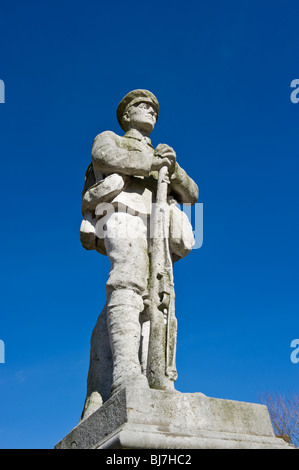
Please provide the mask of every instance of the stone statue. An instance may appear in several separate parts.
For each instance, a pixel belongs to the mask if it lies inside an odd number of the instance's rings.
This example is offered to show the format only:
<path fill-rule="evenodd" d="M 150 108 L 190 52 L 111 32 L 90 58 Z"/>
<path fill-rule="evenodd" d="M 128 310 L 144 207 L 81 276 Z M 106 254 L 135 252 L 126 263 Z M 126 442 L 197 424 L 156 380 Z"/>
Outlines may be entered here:
<path fill-rule="evenodd" d="M 149 91 L 140 89 L 129 92 L 121 101 L 117 110 L 117 119 L 125 134 L 120 136 L 110 131 L 99 133 L 93 143 L 90 164 L 86 172 L 82 200 L 83 219 L 80 230 L 81 241 L 84 248 L 97 251 L 109 257 L 111 268 L 106 288 L 106 303 L 92 334 L 86 401 L 81 419 L 85 419 L 121 388 L 133 384 L 138 387 L 148 387 L 160 390 L 174 390 L 174 382 L 177 377 L 175 362 L 176 336 L 176 321 L 174 309 L 173 263 L 186 256 L 191 250 L 194 243 L 192 228 L 185 214 L 179 209 L 179 204 L 195 204 L 198 198 L 198 186 L 178 164 L 175 151 L 167 144 L 159 144 L 154 150 L 149 136 L 153 130 L 159 115 L 159 104 L 156 97 Z"/>
<path fill-rule="evenodd" d="M 190 252 L 194 244 L 193 231 L 186 215 L 178 204 L 195 204 L 198 197 L 197 185 L 178 164 L 175 151 L 166 144 L 160 144 L 154 149 L 149 138 L 158 118 L 159 105 L 155 96 L 147 90 L 133 90 L 124 97 L 117 109 L 118 122 L 125 133 L 121 137 L 110 131 L 101 132 L 95 139 L 92 147 L 91 162 L 86 172 L 82 203 L 83 218 L 80 231 L 83 248 L 96 251 L 110 258 L 111 268 L 106 288 L 106 303 L 92 334 L 86 399 L 80 421 L 54 448 L 61 449 L 247 449 L 294 448 L 275 436 L 267 407 L 263 405 L 209 397 L 202 393 L 177 393 L 173 385 L 177 377 L 175 361 L 177 324 L 174 305 L 173 264 Z"/>

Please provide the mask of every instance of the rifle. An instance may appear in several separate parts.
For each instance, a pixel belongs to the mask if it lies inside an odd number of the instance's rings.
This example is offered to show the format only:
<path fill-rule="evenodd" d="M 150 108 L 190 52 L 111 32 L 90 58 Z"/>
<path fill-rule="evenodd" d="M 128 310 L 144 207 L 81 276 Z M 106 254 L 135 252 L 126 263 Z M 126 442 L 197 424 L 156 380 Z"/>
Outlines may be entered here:
<path fill-rule="evenodd" d="M 169 230 L 170 214 L 167 196 L 169 180 L 168 175 L 168 168 L 165 166 L 160 169 L 158 179 L 156 201 L 153 212 L 154 227 L 151 236 L 151 244 L 149 252 L 150 264 L 149 287 L 149 296 L 147 300 L 147 312 L 150 323 L 149 343 L 148 347 L 147 370 L 147 376 L 150 387 L 155 389 L 170 390 L 174 390 L 174 382 L 177 378 L 177 374 L 175 364 L 175 359 L 177 324 L 175 316 L 173 272 L 173 265 L 169 245 Z"/>

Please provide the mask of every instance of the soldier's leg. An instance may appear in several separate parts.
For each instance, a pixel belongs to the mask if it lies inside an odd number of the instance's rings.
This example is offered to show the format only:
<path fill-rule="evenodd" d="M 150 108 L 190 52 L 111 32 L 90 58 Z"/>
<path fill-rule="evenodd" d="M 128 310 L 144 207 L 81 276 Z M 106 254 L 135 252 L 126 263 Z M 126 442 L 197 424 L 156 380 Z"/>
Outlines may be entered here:
<path fill-rule="evenodd" d="M 111 264 L 111 269 L 106 287 L 107 295 L 107 321 L 113 360 L 113 380 L 112 391 L 114 392 L 120 387 L 133 384 L 147 384 L 147 378 L 142 374 L 139 355 L 141 324 L 140 326 L 140 313 L 144 310 L 143 300 L 147 287 L 149 269 L 146 232 L 146 228 L 141 218 L 123 212 L 112 214 L 106 224 L 107 230 L 105 240 L 105 245 Z"/>
<path fill-rule="evenodd" d="M 139 358 L 139 353 L 141 326 L 139 319 L 140 312 L 143 308 L 140 302 L 141 298 L 137 294 L 132 291 L 124 289 L 117 289 L 111 293 L 108 304 L 108 314 L 107 319 L 113 362 L 113 382 L 111 390 L 114 392 L 121 387 L 134 384 L 147 384 L 147 379 L 141 372 L 141 366 Z"/>

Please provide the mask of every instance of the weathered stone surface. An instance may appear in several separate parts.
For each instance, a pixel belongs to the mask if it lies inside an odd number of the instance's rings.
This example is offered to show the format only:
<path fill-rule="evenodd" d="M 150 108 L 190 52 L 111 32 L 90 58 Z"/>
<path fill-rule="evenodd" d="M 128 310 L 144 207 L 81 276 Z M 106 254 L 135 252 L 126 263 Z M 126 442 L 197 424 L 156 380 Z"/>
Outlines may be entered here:
<path fill-rule="evenodd" d="M 207 397 L 201 393 L 179 393 L 173 388 L 177 375 L 175 362 L 177 325 L 175 314 L 173 264 L 191 251 L 194 241 L 191 225 L 176 203 L 196 204 L 198 196 L 198 186 L 177 163 L 176 152 L 167 144 L 160 144 L 154 149 L 149 138 L 158 117 L 159 104 L 155 96 L 146 90 L 134 90 L 123 99 L 118 107 L 117 116 L 125 135 L 119 136 L 110 131 L 101 132 L 95 139 L 92 147 L 91 162 L 86 172 L 82 204 L 81 242 L 86 249 L 95 250 L 109 257 L 111 268 L 106 288 L 107 297 L 105 306 L 93 331 L 91 341 L 90 364 L 87 385 L 87 394 L 80 422 L 69 434 L 56 445 L 56 449 L 104 449 L 129 448 L 133 449 L 250 448 L 293 448 L 283 440 L 275 437 L 267 408 L 261 405 Z M 150 218 L 154 225 L 147 226 Z"/>
<path fill-rule="evenodd" d="M 173 264 L 190 253 L 195 243 L 192 226 L 186 215 L 179 209 L 179 204 L 195 204 L 198 198 L 198 186 L 178 163 L 176 153 L 169 145 L 160 143 L 154 148 L 149 137 L 155 126 L 159 111 L 158 99 L 148 90 L 133 90 L 122 99 L 117 110 L 118 120 L 125 134 L 121 136 L 108 130 L 99 133 L 94 140 L 91 152 L 91 162 L 86 172 L 82 198 L 82 221 L 80 231 L 81 244 L 88 250 L 95 250 L 109 257 L 111 268 L 106 286 L 106 305 L 94 330 L 91 342 L 90 364 L 88 376 L 87 393 L 82 418 L 86 418 L 120 388 L 134 383 L 160 390 L 173 390 L 177 376 L 176 365 L 176 348 L 177 326 L 175 311 L 173 272 Z"/>
<path fill-rule="evenodd" d="M 263 405 L 207 397 L 200 393 L 183 393 L 128 387 L 119 391 L 101 407 L 77 426 L 61 441 L 56 445 L 56 449 L 82 448 L 105 449 L 109 448 L 154 449 L 176 449 L 193 448 L 216 449 L 226 448 L 271 449 L 293 449 L 284 440 L 275 437 L 267 408 Z"/>

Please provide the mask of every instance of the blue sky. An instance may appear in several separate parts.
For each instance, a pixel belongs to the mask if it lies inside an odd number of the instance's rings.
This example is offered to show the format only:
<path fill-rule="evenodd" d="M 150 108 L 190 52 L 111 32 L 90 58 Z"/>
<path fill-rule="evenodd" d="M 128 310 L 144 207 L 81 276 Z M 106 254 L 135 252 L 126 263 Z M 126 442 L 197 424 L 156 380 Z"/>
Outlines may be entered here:
<path fill-rule="evenodd" d="M 298 391 L 299 365 L 290 361 L 290 342 L 299 336 L 298 303 L 299 228 L 298 219 L 298 139 L 299 105 L 291 102 L 291 81 L 299 77 L 298 3 L 292 0 L 185 2 L 156 1 L 146 2 L 56 1 L 1 1 L 0 28 L 0 78 L 5 82 L 5 103 L 0 105 L 1 199 L 2 203 L 0 339 L 5 342 L 5 363 L 0 365 L 0 448 L 51 448 L 78 423 L 85 397 L 91 333 L 105 300 L 105 284 L 109 271 L 108 259 L 96 253 L 85 251 L 80 244 L 81 196 L 85 170 L 90 161 L 91 144 L 97 133 L 108 129 L 121 134 L 115 115 L 117 104 L 129 90 L 145 87 L 155 93 L 160 103 L 159 121 L 151 137 L 153 144 L 167 143 L 176 150 L 179 164 L 197 181 L 204 210 L 204 244 L 175 266 L 176 304 L 178 322 L 177 389 L 183 392 L 202 392 L 213 397 L 256 402 L 261 391 Z"/>

